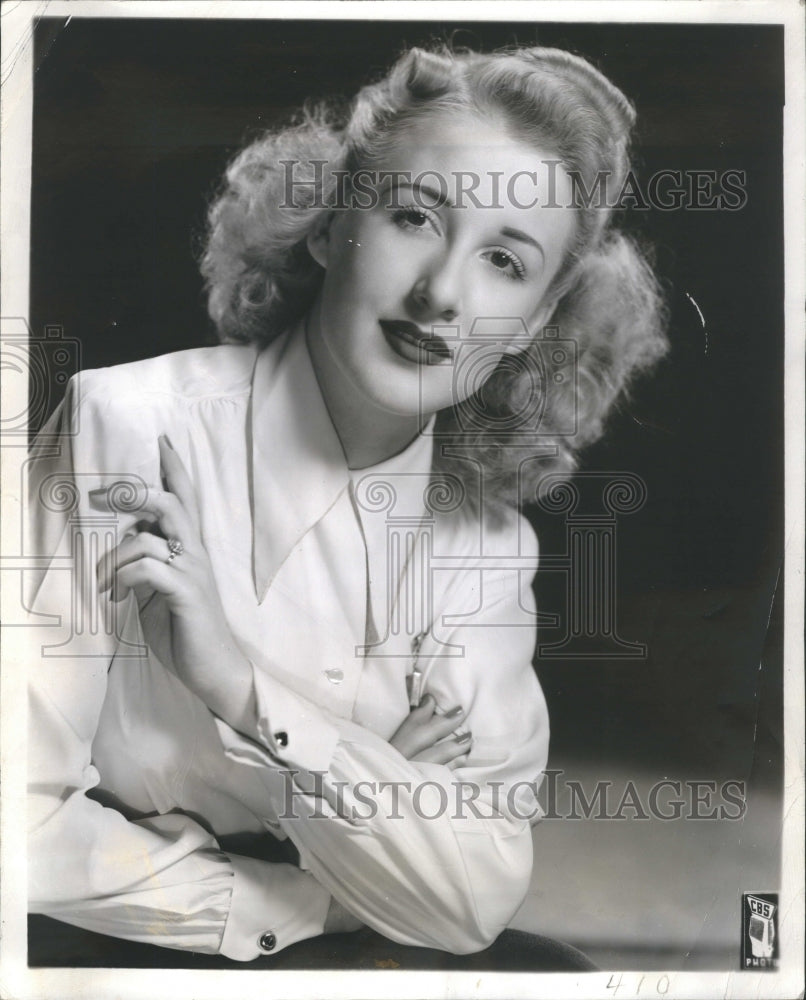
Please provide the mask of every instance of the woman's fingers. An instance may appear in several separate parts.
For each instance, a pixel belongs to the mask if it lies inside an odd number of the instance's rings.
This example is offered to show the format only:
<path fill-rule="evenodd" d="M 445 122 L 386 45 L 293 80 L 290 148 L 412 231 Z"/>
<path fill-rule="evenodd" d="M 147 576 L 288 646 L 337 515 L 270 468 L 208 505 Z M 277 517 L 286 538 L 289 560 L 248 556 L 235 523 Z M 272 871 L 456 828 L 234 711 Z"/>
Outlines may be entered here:
<path fill-rule="evenodd" d="M 168 490 L 176 496 L 184 508 L 198 532 L 200 523 L 199 512 L 194 487 L 189 475 L 182 461 L 174 449 L 167 435 L 160 435 L 159 444 L 162 468 Z"/>
<path fill-rule="evenodd" d="M 423 750 L 410 759 L 416 761 L 443 764 L 457 764 L 458 760 L 467 758 L 472 742 L 472 734 L 467 733 L 457 737 L 443 740 L 438 743 Z"/>
<path fill-rule="evenodd" d="M 185 547 L 190 547 L 198 536 L 198 531 L 192 518 L 178 496 L 168 491 L 145 486 L 137 489 L 135 496 L 127 500 L 126 511 L 140 515 L 150 514 L 153 518 L 139 517 L 143 521 L 154 520 L 162 533 L 167 537 L 175 537 L 180 539 Z M 110 496 L 111 488 L 103 487 L 90 492 L 90 505 L 97 510 L 119 512 L 119 508 Z"/>
<path fill-rule="evenodd" d="M 401 728 L 406 727 L 413 729 L 428 722 L 433 718 L 436 708 L 436 702 L 432 695 L 427 693 L 416 708 L 412 709 Z"/>
<path fill-rule="evenodd" d="M 414 753 L 422 751 L 448 736 L 461 725 L 464 719 L 464 713 L 460 706 L 443 715 L 433 715 L 428 721 L 418 725 L 414 735 L 415 748 Z"/>
<path fill-rule="evenodd" d="M 447 767 L 452 770 L 454 770 L 466 766 L 469 755 L 467 752 L 447 763 Z"/>
<path fill-rule="evenodd" d="M 178 538 L 186 549 L 192 549 L 200 539 L 200 518 L 193 485 L 183 463 L 164 435 L 159 440 L 161 469 L 167 490 L 145 487 L 137 490 L 137 495 L 127 502 L 127 510 L 153 515 L 160 530 L 167 538 Z M 90 503 L 95 509 L 108 510 L 112 503 L 109 488 L 101 488 L 90 492 Z"/>
<path fill-rule="evenodd" d="M 116 586 L 116 599 L 120 599 L 122 595 L 121 588 L 127 588 L 134 589 L 139 599 L 151 592 L 156 591 L 169 598 L 175 596 L 182 584 L 181 578 L 163 561 L 150 557 L 145 557 L 129 563 L 118 570 L 115 580 Z"/>
<path fill-rule="evenodd" d="M 417 752 L 416 739 L 419 728 L 433 716 L 436 705 L 435 701 L 431 695 L 426 695 L 422 700 L 419 706 L 411 711 L 398 728 L 389 741 L 392 746 L 408 759 L 413 753 Z"/>
<path fill-rule="evenodd" d="M 170 550 L 166 539 L 146 531 L 127 537 L 110 552 L 104 555 L 97 565 L 100 594 L 112 588 L 112 599 L 117 602 L 123 599 L 133 587 L 141 604 L 156 591 L 171 599 L 172 607 L 186 604 L 193 598 L 188 589 L 188 570 L 193 574 L 195 565 L 192 554 L 184 553 L 170 561 Z"/>
<path fill-rule="evenodd" d="M 427 695 L 419 707 L 413 710 L 407 717 L 389 741 L 406 759 L 414 759 L 416 755 L 433 746 L 448 736 L 461 725 L 465 717 L 463 709 L 459 706 L 444 715 L 439 715 L 435 713 L 436 704 L 432 696 Z"/>
<path fill-rule="evenodd" d="M 140 509 L 154 515 L 161 532 L 168 538 L 178 538 L 186 548 L 191 547 L 198 534 L 194 521 L 178 497 L 172 492 L 148 488 L 140 504 Z"/>
<path fill-rule="evenodd" d="M 166 563 L 169 553 L 168 546 L 166 540 L 150 532 L 141 532 L 135 535 L 127 537 L 117 546 L 102 557 L 97 566 L 99 592 L 103 593 L 111 587 L 116 572 L 125 565 L 145 557 L 151 557 Z"/>

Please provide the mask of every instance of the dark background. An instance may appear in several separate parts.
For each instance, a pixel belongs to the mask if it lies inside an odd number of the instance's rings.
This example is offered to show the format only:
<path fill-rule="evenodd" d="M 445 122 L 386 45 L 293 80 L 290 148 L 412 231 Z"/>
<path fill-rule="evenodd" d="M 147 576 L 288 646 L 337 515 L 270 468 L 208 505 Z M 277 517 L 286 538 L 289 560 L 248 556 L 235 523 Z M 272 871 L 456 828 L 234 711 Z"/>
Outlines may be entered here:
<path fill-rule="evenodd" d="M 618 628 L 623 638 L 648 645 L 648 657 L 638 661 L 541 661 L 538 666 L 552 718 L 552 767 L 594 759 L 692 777 L 751 779 L 775 790 L 781 783 L 781 639 L 779 574 L 782 557 L 783 455 L 782 28 L 762 25 L 629 25 L 366 22 L 43 19 L 36 32 L 30 318 L 35 337 L 53 323 L 81 344 L 81 367 L 94 368 L 214 342 L 196 265 L 206 206 L 231 155 L 259 129 L 281 122 L 308 97 L 351 96 L 367 79 L 379 76 L 401 48 L 437 37 L 484 49 L 516 42 L 561 46 L 587 56 L 636 103 L 639 123 L 635 156 L 643 178 L 660 169 L 746 170 L 748 201 L 741 211 L 630 211 L 624 227 L 653 243 L 669 302 L 671 353 L 655 373 L 642 381 L 612 419 L 606 439 L 584 455 L 584 469 L 633 471 L 648 484 L 646 506 L 618 521 Z M 564 518 L 533 512 L 544 553 L 561 553 L 565 544 Z M 537 586 L 542 610 L 564 613 L 564 590 L 557 574 L 542 573 Z M 54 407 L 63 389 L 53 384 L 48 407 Z M 696 300 L 706 320 L 705 330 L 686 293 Z"/>

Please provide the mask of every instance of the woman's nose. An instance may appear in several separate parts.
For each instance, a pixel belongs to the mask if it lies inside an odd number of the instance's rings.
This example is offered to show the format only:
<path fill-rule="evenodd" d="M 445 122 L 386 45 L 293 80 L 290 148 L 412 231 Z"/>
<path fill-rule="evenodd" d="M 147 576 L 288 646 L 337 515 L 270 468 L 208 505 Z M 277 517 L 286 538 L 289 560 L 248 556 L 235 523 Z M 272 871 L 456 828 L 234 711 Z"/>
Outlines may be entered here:
<path fill-rule="evenodd" d="M 412 296 L 420 319 L 435 321 L 450 322 L 461 314 L 461 276 L 455 262 L 443 259 L 442 261 L 433 261 L 423 272 L 412 289 Z"/>

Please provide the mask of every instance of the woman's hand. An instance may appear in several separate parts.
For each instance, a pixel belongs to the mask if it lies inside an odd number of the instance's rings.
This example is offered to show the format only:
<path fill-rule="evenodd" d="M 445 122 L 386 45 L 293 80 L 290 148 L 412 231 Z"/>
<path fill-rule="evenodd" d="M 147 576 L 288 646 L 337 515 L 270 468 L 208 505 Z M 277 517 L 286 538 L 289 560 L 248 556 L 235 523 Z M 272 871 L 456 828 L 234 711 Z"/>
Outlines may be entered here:
<path fill-rule="evenodd" d="M 436 714 L 436 702 L 432 695 L 426 695 L 417 708 L 413 709 L 389 741 L 407 760 L 443 764 L 453 769 L 463 765 L 471 746 L 472 736 L 469 732 L 455 738 L 450 735 L 464 722 L 465 714 L 461 707 L 457 707 L 443 715 Z"/>
<path fill-rule="evenodd" d="M 225 617 L 208 554 L 202 542 L 199 513 L 190 476 L 166 436 L 159 439 L 162 472 L 167 490 L 149 489 L 140 509 L 154 516 L 161 535 L 147 530 L 124 538 L 115 549 L 105 555 L 98 565 L 100 591 L 112 590 L 113 600 L 120 601 L 132 588 L 136 596 L 146 641 L 165 666 L 173 669 L 177 676 L 215 712 L 235 727 L 250 732 L 248 720 L 254 718 L 254 698 L 250 663 L 238 648 Z"/>

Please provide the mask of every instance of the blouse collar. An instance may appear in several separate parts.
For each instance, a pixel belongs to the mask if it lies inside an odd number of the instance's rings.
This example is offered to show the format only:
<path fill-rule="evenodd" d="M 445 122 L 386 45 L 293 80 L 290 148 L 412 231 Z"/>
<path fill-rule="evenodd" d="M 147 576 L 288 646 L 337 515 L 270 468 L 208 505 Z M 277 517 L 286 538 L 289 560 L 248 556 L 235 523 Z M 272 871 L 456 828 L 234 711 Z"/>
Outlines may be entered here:
<path fill-rule="evenodd" d="M 425 516 L 424 486 L 431 468 L 432 440 L 427 432 L 419 435 L 405 451 L 373 467 L 350 473 L 340 441 L 323 401 L 301 325 L 276 340 L 258 353 L 253 373 L 249 424 L 251 436 L 250 492 L 253 508 L 253 574 L 256 596 L 261 604 L 275 575 L 299 541 L 329 511 L 353 480 L 366 483 L 394 478 L 399 486 L 403 483 L 404 503 L 408 516 Z M 359 503 L 356 507 L 366 533 L 365 515 Z"/>

